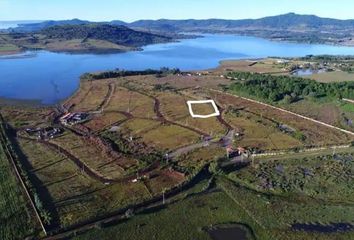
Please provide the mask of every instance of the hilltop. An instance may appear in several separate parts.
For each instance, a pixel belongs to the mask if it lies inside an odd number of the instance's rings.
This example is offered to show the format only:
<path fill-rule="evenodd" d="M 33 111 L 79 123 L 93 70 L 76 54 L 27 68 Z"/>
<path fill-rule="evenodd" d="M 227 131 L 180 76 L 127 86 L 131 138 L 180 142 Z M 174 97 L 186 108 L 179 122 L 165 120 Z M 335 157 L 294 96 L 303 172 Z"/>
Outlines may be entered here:
<path fill-rule="evenodd" d="M 156 43 L 160 43 L 172 41 L 173 38 L 134 30 L 124 26 L 115 26 L 103 24 L 86 24 L 80 24 L 62 25 L 58 24 L 35 32 L 14 32 L 0 35 L 0 52 L 8 53 L 32 49 L 40 50 L 40 49 L 52 51 L 79 52 L 90 52 L 94 51 L 99 52 L 125 51 L 136 50 L 145 45 Z"/>

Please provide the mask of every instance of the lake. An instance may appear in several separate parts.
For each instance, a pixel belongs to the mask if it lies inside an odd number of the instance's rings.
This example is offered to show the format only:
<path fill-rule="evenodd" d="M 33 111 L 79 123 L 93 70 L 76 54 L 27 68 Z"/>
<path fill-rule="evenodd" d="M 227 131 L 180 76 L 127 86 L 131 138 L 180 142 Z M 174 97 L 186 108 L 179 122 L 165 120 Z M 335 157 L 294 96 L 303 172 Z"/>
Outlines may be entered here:
<path fill-rule="evenodd" d="M 122 69 L 141 70 L 148 68 L 175 67 L 185 70 L 198 70 L 216 67 L 220 60 L 230 59 L 261 58 L 271 56 L 290 57 L 321 54 L 354 55 L 354 47 L 346 47 L 323 45 L 300 44 L 296 43 L 276 42 L 254 37 L 226 35 L 204 35 L 204 38 L 187 39 L 172 43 L 151 45 L 144 47 L 143 51 L 109 54 L 77 54 L 55 53 L 45 51 L 29 52 L 20 55 L 0 57 L 0 97 L 25 100 L 38 100 L 45 104 L 53 104 L 70 96 L 79 87 L 79 76 L 86 72 L 108 70 L 118 68 Z"/>

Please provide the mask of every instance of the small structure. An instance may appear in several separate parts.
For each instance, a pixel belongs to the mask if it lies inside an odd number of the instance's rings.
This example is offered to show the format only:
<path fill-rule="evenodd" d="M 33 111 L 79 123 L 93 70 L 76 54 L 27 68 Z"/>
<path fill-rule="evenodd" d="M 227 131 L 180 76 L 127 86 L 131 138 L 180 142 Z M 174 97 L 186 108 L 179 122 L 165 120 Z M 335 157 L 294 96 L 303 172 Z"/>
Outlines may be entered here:
<path fill-rule="evenodd" d="M 44 140 L 48 139 L 52 139 L 60 135 L 64 132 L 64 130 L 60 128 L 54 127 L 48 126 L 50 127 L 40 128 L 28 128 L 25 130 L 28 135 L 37 137 L 39 139 L 44 139 Z"/>
<path fill-rule="evenodd" d="M 89 115 L 88 113 L 68 113 L 66 114 L 60 118 L 60 122 L 64 125 L 68 125 L 73 126 L 73 125 L 81 123 L 87 120 Z"/>

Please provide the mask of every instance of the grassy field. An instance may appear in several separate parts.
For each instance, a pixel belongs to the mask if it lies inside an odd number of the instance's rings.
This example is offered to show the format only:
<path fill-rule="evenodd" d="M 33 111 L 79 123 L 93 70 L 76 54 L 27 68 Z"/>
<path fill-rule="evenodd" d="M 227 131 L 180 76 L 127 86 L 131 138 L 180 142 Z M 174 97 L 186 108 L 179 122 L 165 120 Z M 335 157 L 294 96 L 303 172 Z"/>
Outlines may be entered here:
<path fill-rule="evenodd" d="M 4 240 L 23 239 L 27 236 L 33 235 L 38 229 L 37 221 L 26 197 L 23 193 L 21 187 L 12 170 L 7 158 L 6 157 L 3 149 L 0 145 L 0 239 Z"/>
<path fill-rule="evenodd" d="M 44 108 L 22 107 L 14 107 L 6 106 L 8 107 L 3 107 L 1 113 L 5 120 L 7 122 L 13 126 L 15 128 L 21 128 L 29 126 L 35 126 L 43 124 L 47 124 L 52 112 L 52 109 L 48 108 Z"/>
<path fill-rule="evenodd" d="M 232 96 L 215 93 L 213 95 L 216 100 L 222 105 L 226 108 L 229 106 L 233 107 L 242 108 L 261 117 L 266 118 L 281 124 L 285 124 L 295 129 L 303 134 L 306 138 L 306 145 L 326 145 L 346 143 L 353 141 L 353 137 L 338 131 L 315 123 L 301 118 L 257 103 L 251 102 L 247 100 Z"/>
<path fill-rule="evenodd" d="M 353 206 L 347 205 L 345 206 L 329 202 L 317 201 L 309 197 L 292 195 L 282 197 L 271 194 L 265 194 L 240 185 L 237 180 L 231 181 L 221 175 L 216 182 L 218 191 L 199 194 L 193 194 L 168 204 L 144 211 L 127 220 L 115 225 L 108 224 L 101 229 L 95 229 L 73 239 L 111 239 L 119 235 L 119 239 L 211 239 L 204 229 L 215 225 L 233 223 L 241 223 L 250 227 L 256 239 L 269 239 L 294 240 L 301 239 L 308 240 L 317 239 L 321 240 L 340 239 L 352 239 L 352 233 L 325 233 L 294 231 L 289 226 L 295 223 L 310 223 L 318 222 L 323 225 L 338 222 L 351 222 Z"/>
<path fill-rule="evenodd" d="M 277 73 L 282 72 L 286 73 L 287 71 L 281 67 L 281 65 L 276 64 L 276 60 L 274 59 L 261 59 L 263 60 L 255 61 L 242 60 L 236 61 L 232 60 L 228 61 L 222 61 L 220 65 L 216 70 L 223 71 L 221 72 L 230 71 L 253 72 L 262 73 Z"/>
<path fill-rule="evenodd" d="M 102 215 L 130 204 L 144 199 L 150 197 L 150 193 L 146 189 L 143 183 L 126 183 L 106 185 L 95 180 L 90 177 L 83 172 L 70 160 L 63 155 L 52 151 L 45 146 L 24 140 L 20 141 L 21 147 L 31 166 L 30 173 L 34 175 L 39 179 L 37 188 L 40 188 L 39 194 L 47 204 L 54 220 L 62 226 L 66 226 L 98 216 Z"/>
<path fill-rule="evenodd" d="M 225 119 L 236 129 L 241 133 L 241 137 L 238 138 L 235 145 L 239 146 L 244 147 L 254 148 L 262 150 L 279 150 L 299 147 L 304 146 L 302 142 L 289 135 L 282 132 L 276 128 L 275 124 L 271 122 L 261 118 L 258 116 L 251 114 L 245 112 L 239 111 L 237 116 L 228 112 L 225 116 Z"/>
<path fill-rule="evenodd" d="M 350 103 L 347 103 L 343 101 L 335 100 L 330 100 L 320 99 L 316 101 L 307 99 L 305 99 L 300 101 L 290 104 L 282 106 L 283 107 L 290 110 L 295 112 L 327 123 L 333 125 L 350 130 L 354 130 L 354 125 L 347 124 L 349 119 L 354 119 L 354 104 Z"/>
<path fill-rule="evenodd" d="M 187 129 L 178 126 L 172 125 L 164 125 L 159 127 L 145 133 L 142 137 L 143 141 L 149 145 L 155 146 L 157 148 L 163 150 L 171 150 L 187 145 L 200 141 L 200 135 Z"/>
<path fill-rule="evenodd" d="M 221 178 L 218 182 L 219 185 L 247 215 L 252 220 L 247 222 L 252 228 L 259 239 L 279 239 L 283 240 L 298 239 L 350 239 L 354 236 L 352 232 L 344 233 L 328 233 L 292 231 L 290 226 L 295 223 L 316 223 L 323 225 L 341 222 L 352 223 L 352 217 L 353 205 L 343 205 L 339 203 L 327 202 L 307 197 L 295 192 L 289 193 L 285 196 L 280 196 L 269 193 L 264 193 L 255 191 L 251 188 L 243 186 L 238 179 L 233 182 L 225 178 Z"/>
<path fill-rule="evenodd" d="M 240 222 L 242 220 L 242 215 L 231 199 L 221 192 L 216 192 L 203 195 L 192 196 L 184 200 L 167 206 L 150 213 L 148 212 L 137 215 L 127 221 L 115 226 L 105 228 L 102 230 L 95 230 L 74 239 L 112 239 L 116 238 L 118 233 L 120 239 L 163 239 L 170 240 L 175 239 L 186 240 L 190 239 L 201 240 L 210 239 L 208 234 L 202 229 L 218 223 Z"/>
<path fill-rule="evenodd" d="M 178 165 L 192 170 L 196 170 L 199 169 L 204 166 L 204 165 L 214 161 L 221 157 L 225 156 L 226 152 L 222 147 L 209 147 L 207 148 L 203 148 L 197 149 L 193 151 L 183 155 L 178 158 Z"/>
<path fill-rule="evenodd" d="M 68 133 L 68 132 L 52 141 L 62 147 L 68 151 L 76 157 L 82 161 L 89 167 L 99 174 L 110 179 L 116 179 L 121 177 L 125 174 L 125 170 L 127 170 L 137 164 L 137 161 L 122 155 L 118 157 L 114 156 L 110 156 L 103 150 L 99 148 L 97 144 L 92 143 L 79 137 L 72 133 Z"/>
<path fill-rule="evenodd" d="M 339 154 L 334 156 L 330 155 L 326 156 L 289 159 L 270 161 L 262 160 L 257 168 L 248 168 L 231 174 L 232 177 L 259 191 L 268 191 L 279 194 L 296 193 L 302 194 L 314 198 L 325 200 L 331 202 L 342 202 L 353 203 L 354 195 L 354 191 L 351 186 L 353 185 L 352 170 L 354 165 L 353 158 L 353 154 Z"/>
<path fill-rule="evenodd" d="M 122 120 L 126 119 L 126 117 L 122 114 L 117 113 L 113 112 L 105 112 L 99 115 L 95 115 L 89 122 L 84 123 L 84 125 L 92 131 L 99 131 L 103 130 L 108 127 Z"/>
<path fill-rule="evenodd" d="M 70 98 L 70 105 L 72 106 L 72 110 L 75 111 L 94 111 L 98 109 L 100 105 L 104 100 L 109 90 L 109 86 L 108 81 L 101 82 L 99 81 L 81 81 L 80 86 L 80 91 L 79 91 Z"/>
<path fill-rule="evenodd" d="M 149 97 L 134 91 L 129 91 L 127 88 L 117 87 L 112 97 L 111 98 L 109 103 L 105 109 L 107 111 L 120 111 L 132 113 L 131 114 L 136 117 L 142 117 L 151 118 L 155 117 L 154 108 L 154 103 L 153 99 Z"/>
<path fill-rule="evenodd" d="M 162 111 L 166 118 L 172 121 L 177 122 L 181 124 L 195 128 L 203 132 L 212 136 L 219 136 L 226 133 L 227 129 L 219 122 L 216 117 L 204 119 L 192 118 L 189 112 L 187 104 L 187 100 L 196 100 L 186 96 L 170 93 L 163 93 L 158 96 L 158 98 L 161 102 L 161 107 Z M 214 113 L 213 107 L 209 104 L 195 104 L 192 106 L 195 114 L 209 114 Z"/>
<path fill-rule="evenodd" d="M 354 81 L 354 74 L 340 71 L 336 71 L 334 72 L 330 72 L 314 74 L 307 76 L 305 76 L 305 78 L 309 78 L 320 82 L 328 83 L 335 82 Z"/>

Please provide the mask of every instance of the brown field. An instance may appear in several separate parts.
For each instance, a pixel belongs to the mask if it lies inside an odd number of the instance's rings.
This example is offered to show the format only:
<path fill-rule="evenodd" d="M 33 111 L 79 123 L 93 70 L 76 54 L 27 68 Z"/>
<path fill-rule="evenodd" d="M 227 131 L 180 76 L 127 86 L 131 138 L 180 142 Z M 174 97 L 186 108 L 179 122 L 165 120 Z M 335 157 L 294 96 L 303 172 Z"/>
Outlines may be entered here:
<path fill-rule="evenodd" d="M 176 75 L 168 75 L 164 77 L 158 78 L 154 75 L 142 76 L 132 76 L 124 78 L 129 82 L 136 84 L 139 86 L 145 85 L 148 86 L 153 86 L 157 84 L 168 84 L 173 87 L 177 89 L 193 88 L 200 87 L 216 88 L 219 89 L 219 84 L 229 84 L 231 80 L 224 78 L 220 77 L 220 74 L 213 72 L 209 72 L 208 75 L 202 76 L 192 75 L 194 76 Z"/>
<path fill-rule="evenodd" d="M 135 117 L 143 117 L 152 118 L 155 116 L 154 109 L 154 100 L 149 97 L 134 91 L 130 91 L 127 89 L 119 87 L 116 87 L 115 91 L 112 96 L 108 104 L 105 108 L 105 111 L 115 111 L 128 112 Z"/>
<path fill-rule="evenodd" d="M 21 128 L 31 126 L 35 126 L 43 124 L 47 124 L 50 119 L 53 112 L 53 110 L 48 108 L 32 108 L 10 107 L 4 107 L 1 109 L 1 113 L 5 120 L 7 122 L 13 126 L 15 128 Z"/>
<path fill-rule="evenodd" d="M 99 131 L 103 130 L 108 127 L 116 123 L 125 119 L 127 118 L 122 114 L 114 112 L 104 112 L 104 113 L 96 115 L 89 121 L 83 124 L 85 126 L 91 130 L 94 131 Z"/>
<path fill-rule="evenodd" d="M 183 155 L 178 158 L 178 165 L 189 168 L 193 169 L 197 169 L 203 166 L 208 163 L 212 162 L 221 157 L 225 156 L 226 153 L 224 148 L 221 147 L 211 146 L 210 147 L 200 148 L 193 151 L 187 154 Z"/>
<path fill-rule="evenodd" d="M 97 110 L 104 100 L 109 91 L 109 81 L 81 81 L 80 86 L 80 91 L 76 92 L 67 102 L 66 100 L 66 105 L 70 106 L 71 104 L 72 108 L 72 111 L 93 111 Z"/>
<path fill-rule="evenodd" d="M 276 60 L 274 59 L 263 59 L 261 60 L 256 61 L 240 60 L 230 60 L 222 61 L 216 71 L 221 71 L 221 73 L 225 73 L 225 71 L 237 71 L 246 72 L 267 73 L 286 73 L 287 71 L 280 66 L 275 64 Z M 254 64 L 252 64 L 256 62 L 258 63 Z"/>
<path fill-rule="evenodd" d="M 196 142 L 200 139 L 200 135 L 190 130 L 183 128 L 179 126 L 166 124 L 167 125 L 162 125 L 162 123 L 154 120 L 142 119 L 133 119 L 128 121 L 121 125 L 122 133 L 138 138 L 146 144 L 159 149 L 164 150 L 172 150 L 177 148 L 183 146 Z"/>
<path fill-rule="evenodd" d="M 137 160 L 128 158 L 122 155 L 121 154 L 119 158 L 115 157 L 109 157 L 96 145 L 84 140 L 84 139 L 79 137 L 72 133 L 67 132 L 61 136 L 52 141 L 65 149 L 77 158 L 83 162 L 94 171 L 103 176 L 107 178 L 114 179 L 118 179 L 124 175 L 125 171 L 137 164 Z"/>
<path fill-rule="evenodd" d="M 161 169 L 163 170 L 154 171 L 150 173 L 150 178 L 146 182 L 147 188 L 151 191 L 153 195 L 157 195 L 161 194 L 164 190 L 167 190 L 174 186 L 175 186 L 181 183 L 185 180 L 185 176 L 183 174 L 173 170 L 165 169 Z"/>

